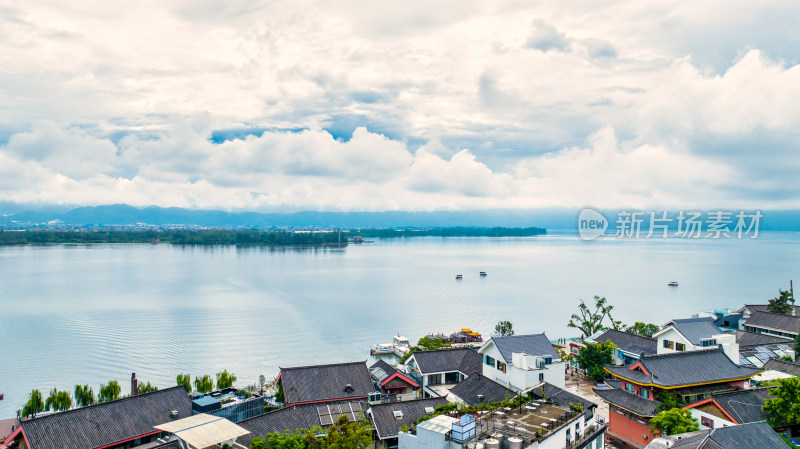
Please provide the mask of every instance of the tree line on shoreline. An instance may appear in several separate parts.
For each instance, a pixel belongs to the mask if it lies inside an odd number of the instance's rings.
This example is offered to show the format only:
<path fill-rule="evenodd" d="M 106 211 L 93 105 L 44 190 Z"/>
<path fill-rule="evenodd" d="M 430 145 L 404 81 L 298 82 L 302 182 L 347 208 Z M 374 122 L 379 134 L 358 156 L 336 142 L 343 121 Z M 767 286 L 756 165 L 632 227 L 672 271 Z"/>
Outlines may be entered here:
<path fill-rule="evenodd" d="M 521 228 L 444 227 L 444 228 L 410 229 L 366 229 L 334 231 L 295 232 L 283 230 L 245 230 L 211 229 L 198 230 L 192 229 L 151 229 L 143 230 L 105 229 L 95 230 L 0 230 L 0 246 L 23 245 L 84 244 L 118 243 L 167 243 L 179 245 L 224 245 L 247 246 L 274 246 L 335 245 L 347 242 L 349 238 L 356 235 L 369 238 L 389 238 L 430 236 L 453 237 L 513 237 L 541 235 L 546 234 L 546 229 L 533 227 Z"/>

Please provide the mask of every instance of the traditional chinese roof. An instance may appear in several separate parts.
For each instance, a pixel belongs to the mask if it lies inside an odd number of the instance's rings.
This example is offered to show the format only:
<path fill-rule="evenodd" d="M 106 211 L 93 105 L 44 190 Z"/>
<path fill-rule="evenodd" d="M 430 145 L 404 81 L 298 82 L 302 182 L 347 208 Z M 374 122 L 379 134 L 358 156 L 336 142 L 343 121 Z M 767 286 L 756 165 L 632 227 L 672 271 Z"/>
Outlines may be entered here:
<path fill-rule="evenodd" d="M 778 344 L 785 344 L 793 342 L 787 338 L 752 332 L 737 330 L 736 333 L 736 343 L 740 345 L 740 350 L 751 347 Z"/>
<path fill-rule="evenodd" d="M 701 346 L 701 339 L 709 338 L 714 335 L 722 334 L 723 332 L 720 328 L 713 323 L 714 319 L 710 317 L 702 318 L 676 319 L 669 322 L 659 333 L 664 331 L 667 327 L 671 326 L 695 346 Z"/>
<path fill-rule="evenodd" d="M 22 430 L 32 449 L 92 449 L 111 445 L 158 432 L 154 426 L 176 420 L 172 415 L 173 410 L 177 411 L 177 419 L 191 416 L 191 401 L 182 385 L 158 391 L 39 417 L 21 422 Z"/>
<path fill-rule="evenodd" d="M 285 401 L 287 405 L 318 402 L 365 398 L 371 392 L 376 391 L 365 361 L 356 362 L 298 367 L 281 368 L 279 379 L 283 387 Z"/>
<path fill-rule="evenodd" d="M 777 371 L 781 372 L 795 376 L 800 376 L 800 364 L 792 363 L 777 359 L 770 359 L 764 364 L 763 369 L 766 370 Z"/>
<path fill-rule="evenodd" d="M 753 304 L 749 305 L 745 305 L 736 312 L 740 313 L 748 310 L 751 314 L 757 312 L 768 312 L 768 304 Z M 800 316 L 800 305 L 795 305 L 791 307 L 793 307 L 795 312 L 795 316 Z"/>
<path fill-rule="evenodd" d="M 657 340 L 613 329 L 608 329 L 593 340 L 597 342 L 611 341 L 619 349 L 626 352 L 639 355 L 643 353 L 648 354 L 657 354 Z"/>
<path fill-rule="evenodd" d="M 774 330 L 796 335 L 800 332 L 800 316 L 793 316 L 776 313 L 764 312 L 759 311 L 751 314 L 749 318 L 744 323 L 745 326 Z"/>
<path fill-rule="evenodd" d="M 505 337 L 493 337 L 481 348 L 488 348 L 492 342 L 501 354 L 505 363 L 510 364 L 512 360 L 512 353 L 525 353 L 536 356 L 549 356 L 555 359 L 561 357 L 544 333 L 538 334 L 524 335 Z"/>
<path fill-rule="evenodd" d="M 642 356 L 637 363 L 628 367 L 605 366 L 606 371 L 618 377 L 640 385 L 649 385 L 668 389 L 733 381 L 747 379 L 764 371 L 756 368 L 742 367 L 732 362 L 725 354 L 721 348 L 712 349 Z"/>
<path fill-rule="evenodd" d="M 641 417 L 652 417 L 657 414 L 656 410 L 661 406 L 661 402 L 650 400 L 624 390 L 613 388 L 593 388 L 593 390 L 600 398 L 617 407 L 632 413 Z"/>
<path fill-rule="evenodd" d="M 677 441 L 671 447 L 676 449 L 785 449 L 788 445 L 765 421 L 718 428 L 699 434 L 693 434 Z M 651 444 L 646 447 L 656 447 Z"/>
<path fill-rule="evenodd" d="M 515 397 L 517 394 L 511 390 L 497 383 L 477 372 L 471 375 L 465 380 L 459 383 L 454 387 L 449 392 L 470 405 L 477 405 L 481 403 L 492 403 Z M 477 396 L 482 394 L 482 399 Z"/>
<path fill-rule="evenodd" d="M 694 408 L 712 402 L 714 403 L 728 416 L 729 420 L 737 424 L 741 424 L 766 420 L 768 416 L 761 409 L 764 405 L 770 394 L 770 388 L 758 388 L 756 389 L 740 390 L 733 392 L 713 395 L 714 396 L 684 407 L 687 409 Z"/>
<path fill-rule="evenodd" d="M 440 350 L 415 352 L 412 356 L 416 362 L 417 366 L 422 374 L 449 372 L 458 371 L 467 376 L 472 373 L 477 371 L 481 371 L 482 365 L 482 356 L 474 350 L 470 348 L 461 348 L 457 349 L 446 349 Z"/>
<path fill-rule="evenodd" d="M 419 418 L 427 414 L 426 408 L 434 408 L 447 402 L 444 397 L 436 398 L 422 399 L 381 404 L 371 406 L 369 412 L 379 439 L 383 439 L 396 437 L 400 428 L 404 425 L 411 427 Z"/>

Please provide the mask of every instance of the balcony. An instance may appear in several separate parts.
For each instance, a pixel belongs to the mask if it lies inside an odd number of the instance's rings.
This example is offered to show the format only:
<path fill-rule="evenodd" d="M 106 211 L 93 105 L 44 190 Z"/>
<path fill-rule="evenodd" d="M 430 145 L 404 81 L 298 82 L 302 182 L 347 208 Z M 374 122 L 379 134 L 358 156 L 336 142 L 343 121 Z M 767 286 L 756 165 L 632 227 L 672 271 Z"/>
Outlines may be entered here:
<path fill-rule="evenodd" d="M 582 444 L 589 442 L 593 440 L 603 433 L 604 433 L 607 427 L 604 423 L 603 425 L 597 424 L 593 424 L 592 426 L 588 426 L 584 428 L 583 434 L 575 440 L 568 441 L 564 448 L 567 449 L 573 449 L 583 447 Z"/>

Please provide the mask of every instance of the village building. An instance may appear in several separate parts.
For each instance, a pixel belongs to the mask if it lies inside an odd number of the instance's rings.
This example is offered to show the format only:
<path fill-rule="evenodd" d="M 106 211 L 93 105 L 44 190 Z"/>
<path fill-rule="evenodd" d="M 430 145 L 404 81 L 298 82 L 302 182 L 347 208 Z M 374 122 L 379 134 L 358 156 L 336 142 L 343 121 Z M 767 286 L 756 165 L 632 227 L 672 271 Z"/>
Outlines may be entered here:
<path fill-rule="evenodd" d="M 447 398 L 448 402 L 463 403 L 474 406 L 482 404 L 490 404 L 500 402 L 517 396 L 517 393 L 505 387 L 484 376 L 480 372 L 476 372 L 450 390 Z"/>
<path fill-rule="evenodd" d="M 565 383 L 565 363 L 561 359 L 560 355 L 548 338 L 543 334 L 538 334 L 490 338 L 478 351 L 482 357 L 482 372 L 484 376 L 518 393 L 526 391 L 535 386 L 546 382 L 564 389 Z"/>
<path fill-rule="evenodd" d="M 244 447 L 237 443 L 237 439 L 249 434 L 247 430 L 237 425 L 224 417 L 209 415 L 201 413 L 185 418 L 158 425 L 154 427 L 166 433 L 165 439 L 171 440 L 164 444 L 168 444 L 185 449 L 215 449 L 227 446 L 233 448 L 240 448 Z"/>
<path fill-rule="evenodd" d="M 763 371 L 756 368 L 741 367 L 730 360 L 721 348 L 644 356 L 636 363 L 628 367 L 605 365 L 606 371 L 613 376 L 614 380 L 606 382 L 608 388 L 594 388 L 594 392 L 609 404 L 609 433 L 635 447 L 644 447 L 650 442 L 651 436 L 650 419 L 655 416 L 661 404 L 659 400 L 662 393 L 674 395 L 686 402 L 693 403 L 719 393 L 737 390 L 743 388 L 749 379 Z"/>
<path fill-rule="evenodd" d="M 739 363 L 739 347 L 736 341 L 735 334 L 724 332 L 714 324 L 712 318 L 691 318 L 672 320 L 664 325 L 661 330 L 653 335 L 657 342 L 657 354 L 702 350 L 717 347 L 722 347 L 726 355 L 735 363 Z"/>
<path fill-rule="evenodd" d="M 414 380 L 408 375 L 399 371 L 395 368 L 383 360 L 380 360 L 369 367 L 370 374 L 380 392 L 379 402 L 393 402 L 395 401 L 417 399 L 420 384 Z M 375 402 L 377 398 L 371 397 L 370 403 Z"/>
<path fill-rule="evenodd" d="M 446 399 L 442 397 L 437 398 L 419 399 L 415 400 L 375 405 L 371 406 L 367 414 L 373 425 L 375 430 L 376 447 L 398 448 L 398 434 L 403 427 L 412 427 L 418 419 L 426 415 L 434 413 L 436 407 L 447 403 Z"/>
<path fill-rule="evenodd" d="M 597 343 L 609 341 L 613 343 L 616 347 L 612 355 L 612 359 L 615 365 L 631 365 L 637 361 L 642 354 L 649 355 L 657 353 L 658 342 L 654 339 L 612 329 L 608 329 L 586 340 L 591 343 Z"/>
<path fill-rule="evenodd" d="M 645 449 L 769 449 L 784 449 L 788 447 L 785 441 L 764 421 L 702 431 L 656 438 Z"/>
<path fill-rule="evenodd" d="M 191 400 L 182 386 L 174 387 L 112 401 L 22 420 L 19 426 L 5 441 L 6 445 L 16 444 L 18 449 L 125 449 L 148 443 L 154 443 L 166 433 L 154 426 L 192 416 Z"/>
<path fill-rule="evenodd" d="M 328 402 L 334 402 L 367 400 L 370 393 L 378 392 L 371 377 L 365 361 L 356 362 L 281 368 L 276 382 L 284 397 L 285 406 Z"/>
<path fill-rule="evenodd" d="M 714 395 L 710 397 L 682 407 L 689 410 L 693 417 L 697 419 L 701 430 L 716 428 L 766 420 L 768 416 L 762 409 L 770 395 L 771 388 L 753 388 Z"/>
<path fill-rule="evenodd" d="M 760 310 L 751 313 L 744 323 L 742 330 L 762 334 L 780 337 L 790 340 L 795 339 L 800 331 L 800 316 L 794 315 L 787 315 L 776 313 L 772 313 Z"/>
<path fill-rule="evenodd" d="M 446 397 L 451 388 L 465 379 L 471 374 L 481 369 L 481 355 L 471 348 L 460 348 L 415 352 L 405 361 L 405 369 L 412 379 L 421 384 L 424 397 Z"/>

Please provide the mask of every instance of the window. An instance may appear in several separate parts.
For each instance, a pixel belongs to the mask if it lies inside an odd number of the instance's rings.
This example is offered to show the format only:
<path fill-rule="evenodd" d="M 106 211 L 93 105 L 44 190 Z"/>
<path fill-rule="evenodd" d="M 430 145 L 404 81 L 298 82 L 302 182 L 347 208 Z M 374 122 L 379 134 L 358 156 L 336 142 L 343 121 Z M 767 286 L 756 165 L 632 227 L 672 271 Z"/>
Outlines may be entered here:
<path fill-rule="evenodd" d="M 635 393 L 635 387 L 632 385 L 634 384 L 628 383 L 626 381 L 625 386 L 626 391 L 633 393 Z"/>
<path fill-rule="evenodd" d="M 663 347 L 669 349 L 674 349 L 674 342 L 665 339 L 664 341 L 663 339 Z"/>
<path fill-rule="evenodd" d="M 497 370 L 502 371 L 504 374 L 506 371 L 506 364 L 499 361 L 497 361 Z"/>
<path fill-rule="evenodd" d="M 552 357 L 545 357 L 544 360 L 545 365 L 551 365 L 552 363 Z"/>
<path fill-rule="evenodd" d="M 495 365 L 495 359 L 487 355 L 485 357 L 485 364 L 494 367 Z"/>
<path fill-rule="evenodd" d="M 644 398 L 649 398 L 649 392 L 647 389 L 643 388 L 641 388 L 640 391 L 640 396 Z"/>
<path fill-rule="evenodd" d="M 675 348 L 678 351 L 685 351 L 685 345 L 681 343 L 676 343 Z"/>
<path fill-rule="evenodd" d="M 544 377 L 545 377 L 543 373 L 540 373 L 539 376 L 539 382 L 543 382 L 544 381 Z"/>
<path fill-rule="evenodd" d="M 711 429 L 715 428 L 714 427 L 714 422 L 710 418 L 703 416 L 701 418 L 701 425 Z"/>

